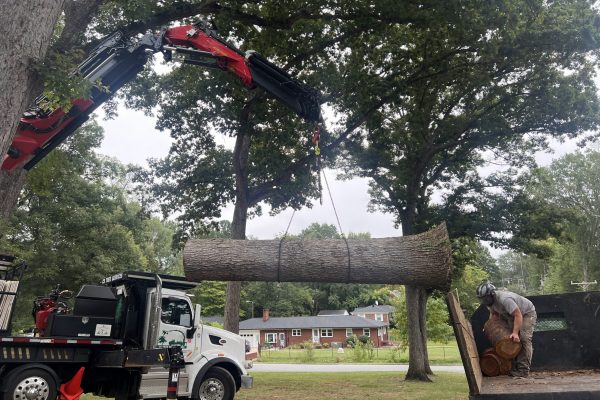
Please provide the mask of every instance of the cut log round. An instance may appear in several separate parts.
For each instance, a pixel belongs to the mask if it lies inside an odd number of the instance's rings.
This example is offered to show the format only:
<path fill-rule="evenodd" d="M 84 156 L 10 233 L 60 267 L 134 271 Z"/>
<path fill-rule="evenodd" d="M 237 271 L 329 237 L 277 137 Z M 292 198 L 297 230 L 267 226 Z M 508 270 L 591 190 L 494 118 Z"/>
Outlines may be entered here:
<path fill-rule="evenodd" d="M 509 339 L 511 332 L 508 322 L 500 318 L 490 319 L 484 324 L 484 332 L 487 337 L 494 346 L 497 354 L 504 358 L 513 359 L 521 351 L 521 344 L 513 341 Z"/>
<path fill-rule="evenodd" d="M 511 368 L 511 361 L 504 358 L 497 354 L 494 348 L 490 348 L 485 350 L 482 354 L 480 358 L 480 364 L 482 372 L 487 376 L 494 377 L 492 376 L 504 375 L 508 374 Z"/>
<path fill-rule="evenodd" d="M 392 238 L 356 239 L 297 240 L 241 240 L 215 239 L 191 240 L 186 244 L 183 255 L 185 275 L 189 280 L 250 281 L 323 282 L 405 284 L 431 288 L 448 289 L 452 272 L 450 240 L 444 223 L 423 234 Z"/>

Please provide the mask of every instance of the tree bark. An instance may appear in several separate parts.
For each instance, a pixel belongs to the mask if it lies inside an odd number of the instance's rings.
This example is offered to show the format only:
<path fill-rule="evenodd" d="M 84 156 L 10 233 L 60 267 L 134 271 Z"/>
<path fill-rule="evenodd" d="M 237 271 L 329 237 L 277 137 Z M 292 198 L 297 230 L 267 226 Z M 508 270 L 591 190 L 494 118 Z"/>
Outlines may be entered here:
<path fill-rule="evenodd" d="M 188 279 L 197 281 L 206 280 L 317 282 L 408 284 L 416 286 L 444 289 L 449 287 L 452 267 L 450 244 L 445 225 L 441 225 L 423 234 L 393 238 L 354 240 L 345 241 L 340 239 L 316 240 L 271 240 L 247 241 L 220 239 L 192 240 L 187 243 L 184 250 L 184 270 Z"/>
<path fill-rule="evenodd" d="M 421 285 L 408 284 L 405 287 L 407 293 L 406 298 L 407 315 L 409 323 L 408 331 L 409 351 L 409 367 L 405 379 L 408 380 L 415 380 L 427 382 L 431 381 L 428 375 L 432 374 L 428 357 L 426 320 L 427 316 L 427 301 L 428 297 L 426 289 Z M 410 235 L 414 233 L 414 225 L 418 201 L 414 198 L 408 200 L 406 209 L 400 213 L 402 222 L 402 230 L 404 235 Z M 415 193 L 418 185 L 415 181 L 410 190 Z"/>
<path fill-rule="evenodd" d="M 0 66 L 0 153 L 3 157 L 6 153 L 14 136 L 19 119 L 34 97 L 32 89 L 39 78 L 36 68 L 44 58 L 49 46 L 52 33 L 57 20 L 63 8 L 64 0 L 34 0 L 26 1 L 0 0 Z"/>
<path fill-rule="evenodd" d="M 422 288 L 408 284 L 405 288 L 407 308 L 407 319 L 409 338 L 409 367 L 405 379 L 410 380 L 431 381 L 427 373 L 426 365 L 428 364 L 426 348 L 426 341 L 424 341 L 423 328 L 418 305 L 420 301 L 421 293 Z"/>
<path fill-rule="evenodd" d="M 67 0 L 64 7 L 65 20 L 65 24 L 60 36 L 54 45 L 53 50 L 64 52 L 70 50 L 75 46 L 83 46 L 85 41 L 85 32 L 92 19 L 96 14 L 99 7 L 105 0 Z"/>
<path fill-rule="evenodd" d="M 0 217 L 5 219 L 9 218 L 17 203 L 21 189 L 25 181 L 26 171 L 22 169 L 12 171 L 0 170 Z"/>

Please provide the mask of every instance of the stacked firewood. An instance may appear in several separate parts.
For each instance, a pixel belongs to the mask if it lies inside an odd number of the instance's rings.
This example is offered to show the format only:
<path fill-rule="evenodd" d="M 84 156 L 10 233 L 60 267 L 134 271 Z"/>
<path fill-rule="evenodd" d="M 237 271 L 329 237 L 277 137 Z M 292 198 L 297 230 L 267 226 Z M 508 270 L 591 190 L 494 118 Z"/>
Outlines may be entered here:
<path fill-rule="evenodd" d="M 12 281 L 0 280 L 0 301 L 0 331 L 5 331 L 8 329 L 12 310 L 16 297 L 19 281 Z"/>

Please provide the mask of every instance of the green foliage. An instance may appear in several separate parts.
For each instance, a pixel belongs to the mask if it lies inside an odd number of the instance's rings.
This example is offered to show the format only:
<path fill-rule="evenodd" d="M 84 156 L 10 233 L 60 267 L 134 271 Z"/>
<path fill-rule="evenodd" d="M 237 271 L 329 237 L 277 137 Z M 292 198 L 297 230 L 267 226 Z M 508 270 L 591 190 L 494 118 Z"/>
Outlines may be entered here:
<path fill-rule="evenodd" d="M 372 341 L 368 337 L 363 341 L 361 335 L 353 348 L 353 357 L 354 361 L 359 362 L 363 362 L 374 359 L 374 347 Z"/>
<path fill-rule="evenodd" d="M 447 343 L 453 334 L 451 326 L 449 324 L 449 316 L 446 304 L 442 297 L 430 296 L 427 302 L 427 311 L 426 326 L 429 340 L 443 343 Z M 406 298 L 404 292 L 404 288 L 402 288 L 398 297 L 394 298 L 392 304 L 395 308 L 393 315 L 395 323 L 395 328 L 390 329 L 390 335 L 396 343 L 397 341 L 401 347 L 405 347 L 409 340 Z"/>
<path fill-rule="evenodd" d="M 224 329 L 224 328 L 223 324 L 222 324 L 218 322 L 210 322 L 205 325 L 207 325 L 218 328 L 223 329 Z"/>
<path fill-rule="evenodd" d="M 56 285 L 76 291 L 82 284 L 99 282 L 104 277 L 127 270 L 144 270 L 156 272 L 169 272 L 177 263 L 177 258 L 170 254 L 172 230 L 169 225 L 140 213 L 140 206 L 129 199 L 121 183 L 128 169 L 112 160 L 99 157 L 93 151 L 102 138 L 101 129 L 92 122 L 69 139 L 62 148 L 54 151 L 29 173 L 17 209 L 0 238 L 0 247 L 14 253 L 29 264 L 17 306 L 15 328 L 31 326 L 33 322 L 29 311 L 33 297 L 46 294 Z"/>
<path fill-rule="evenodd" d="M 250 282 L 243 286 L 242 297 L 242 302 L 249 301 L 254 301 L 255 315 L 264 308 L 270 309 L 270 315 L 283 317 L 288 316 L 310 315 L 311 308 L 313 304 L 313 296 L 310 288 L 305 285 L 286 282 L 281 283 L 273 282 Z"/>
<path fill-rule="evenodd" d="M 571 282 L 588 282 L 596 280 L 600 277 L 600 267 L 597 261 L 600 253 L 596 245 L 600 239 L 597 228 L 600 212 L 600 202 L 597 194 L 600 189 L 598 185 L 600 153 L 591 150 L 586 152 L 569 154 L 553 162 L 549 167 L 540 168 L 525 176 L 523 180 L 523 191 L 532 204 L 538 204 L 538 209 L 532 215 L 541 215 L 540 210 L 551 210 L 553 214 L 563 218 L 557 218 L 553 224 L 547 223 L 543 220 L 531 221 L 535 225 L 546 227 L 549 234 L 544 237 L 531 237 L 527 231 L 517 230 L 514 235 L 516 241 L 523 243 L 520 247 L 526 253 L 507 252 L 498 259 L 502 277 L 496 283 L 519 293 L 528 294 L 557 293 L 586 289 L 585 285 L 573 286 Z M 594 288 L 588 284 L 587 289 Z"/>
<path fill-rule="evenodd" d="M 310 362 L 314 360 L 315 356 L 314 347 L 315 347 L 313 342 L 311 341 L 306 341 L 302 343 L 302 347 L 304 351 L 302 355 L 302 358 L 304 362 Z"/>
<path fill-rule="evenodd" d="M 356 335 L 352 335 L 348 337 L 345 340 L 347 347 L 354 348 L 356 345 L 358 341 L 358 339 Z"/>
<path fill-rule="evenodd" d="M 489 276 L 487 272 L 475 265 L 467 265 L 460 279 L 453 280 L 452 286 L 452 290 L 456 292 L 462 308 L 467 312 L 464 313 L 468 316 L 472 315 L 475 310 L 479 307 L 479 301 L 475 293 L 477 286 L 482 282 L 488 280 Z"/>
<path fill-rule="evenodd" d="M 429 297 L 427 304 L 427 333 L 428 339 L 432 341 L 446 344 L 453 338 L 454 334 L 450 322 L 448 310 L 444 297 Z"/>

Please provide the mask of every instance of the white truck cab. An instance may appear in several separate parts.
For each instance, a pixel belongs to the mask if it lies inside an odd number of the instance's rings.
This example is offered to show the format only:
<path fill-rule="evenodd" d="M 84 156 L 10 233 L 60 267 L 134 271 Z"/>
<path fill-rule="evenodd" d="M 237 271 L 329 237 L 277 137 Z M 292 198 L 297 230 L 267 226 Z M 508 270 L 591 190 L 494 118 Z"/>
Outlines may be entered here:
<path fill-rule="evenodd" d="M 157 328 L 156 347 L 181 346 L 187 366 L 180 373 L 178 395 L 198 399 L 230 399 L 241 388 L 252 387 L 252 377 L 248 376 L 247 369 L 251 368 L 252 363 L 245 360 L 247 348 L 246 340 L 240 336 L 224 330 L 201 323 L 201 309 L 199 304 L 194 309 L 190 299 L 184 291 L 152 288 L 148 290 L 148 297 L 146 315 L 146 331 L 144 337 L 148 340 L 153 340 L 150 332 L 153 328 L 152 318 L 154 312 L 156 293 L 160 291 L 160 318 L 156 323 Z M 162 398 L 167 389 L 168 373 L 164 368 L 155 368 L 142 375 L 140 394 L 143 398 Z"/>
<path fill-rule="evenodd" d="M 75 298 L 72 310 L 60 312 L 57 306 L 52 312 L 41 308 L 35 312 L 36 328 L 40 319 L 44 324 L 37 337 L 0 336 L 0 400 L 55 400 L 59 392 L 68 399 L 76 400 L 83 392 L 120 400 L 134 400 L 155 398 L 207 400 L 232 400 L 239 389 L 251 387 L 253 382 L 246 370 L 252 366 L 245 358 L 249 347 L 243 337 L 227 331 L 202 324 L 200 305 L 194 306 L 185 291 L 198 286 L 182 277 L 131 271 L 105 278 L 99 285 L 83 285 Z M 40 298 L 40 302 L 57 300 L 58 298 Z"/>

